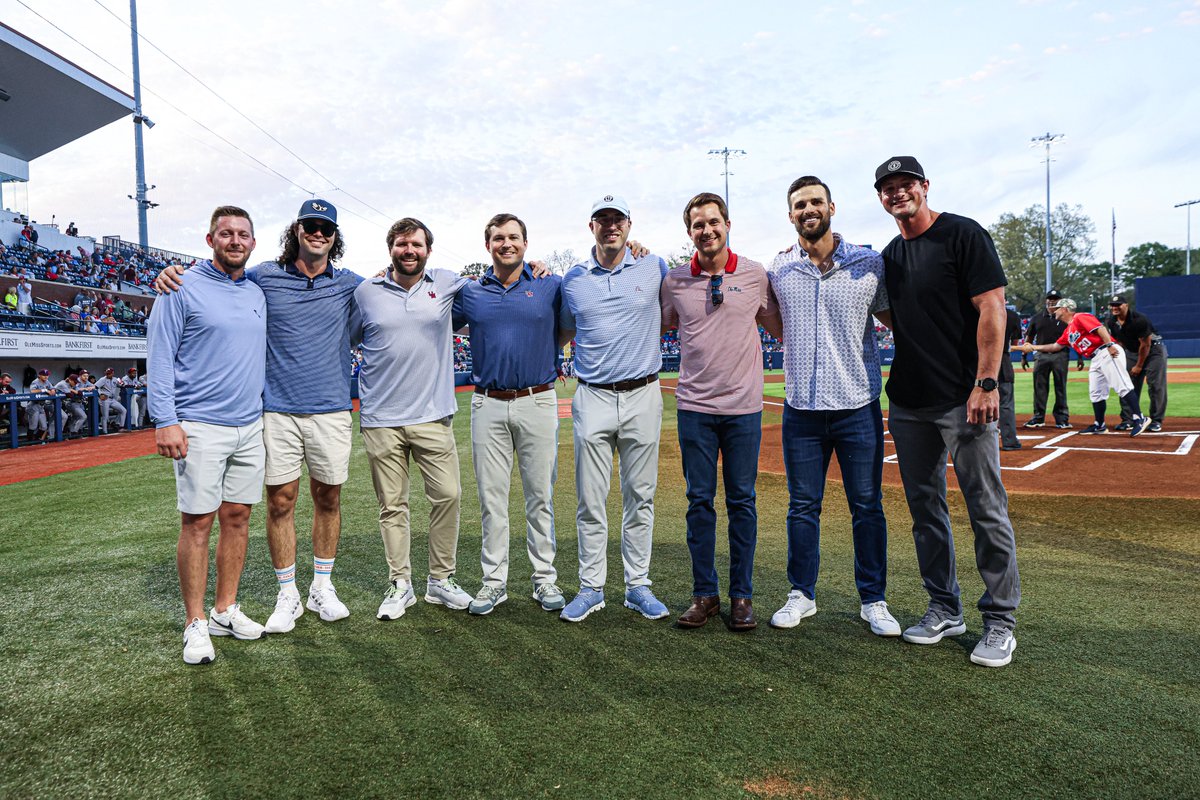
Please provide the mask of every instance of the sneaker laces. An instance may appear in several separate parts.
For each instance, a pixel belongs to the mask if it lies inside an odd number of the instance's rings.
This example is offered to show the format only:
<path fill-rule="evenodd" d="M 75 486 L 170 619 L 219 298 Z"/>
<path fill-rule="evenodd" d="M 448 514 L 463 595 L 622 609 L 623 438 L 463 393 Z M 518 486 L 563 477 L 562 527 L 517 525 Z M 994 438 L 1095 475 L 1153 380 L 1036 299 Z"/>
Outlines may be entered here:
<path fill-rule="evenodd" d="M 542 599 L 548 595 L 562 595 L 561 591 L 557 585 L 553 583 L 543 583 L 538 586 L 535 593 Z"/>
<path fill-rule="evenodd" d="M 866 605 L 865 611 L 869 622 L 878 623 L 886 620 L 887 612 L 885 603 L 881 601 L 877 601 Z"/>
<path fill-rule="evenodd" d="M 502 595 L 505 591 L 504 587 L 483 586 L 477 595 L 475 600 L 485 600 L 489 602 L 493 602 Z"/>
<path fill-rule="evenodd" d="M 441 587 L 449 590 L 453 593 L 457 593 L 464 592 L 454 576 L 449 576 L 440 582 Z"/>
<path fill-rule="evenodd" d="M 918 624 L 919 627 L 932 628 L 937 626 L 944 618 L 937 609 L 929 608 Z"/>
<path fill-rule="evenodd" d="M 1004 649 L 1006 646 L 1011 633 L 1008 629 L 1000 626 L 994 626 L 987 629 L 982 640 L 982 645 L 989 648 Z"/>
<path fill-rule="evenodd" d="M 388 590 L 385 593 L 385 600 L 392 599 L 402 592 L 399 587 L 399 581 L 392 581 L 389 586 Z"/>
<path fill-rule="evenodd" d="M 780 610 L 781 612 L 790 614 L 800 612 L 804 603 L 807 598 L 802 593 L 798 591 L 789 592 L 788 599 Z"/>

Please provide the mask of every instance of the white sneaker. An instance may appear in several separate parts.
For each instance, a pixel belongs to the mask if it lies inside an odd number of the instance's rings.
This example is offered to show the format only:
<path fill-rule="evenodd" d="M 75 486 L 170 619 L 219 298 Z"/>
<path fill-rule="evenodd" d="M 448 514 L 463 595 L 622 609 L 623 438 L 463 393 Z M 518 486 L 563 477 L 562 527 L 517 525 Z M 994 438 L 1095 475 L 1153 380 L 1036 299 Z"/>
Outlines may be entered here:
<path fill-rule="evenodd" d="M 242 612 L 239 604 L 234 603 L 222 614 L 218 614 L 214 608 L 210 610 L 209 629 L 210 634 L 216 636 L 233 636 L 238 639 L 245 640 L 254 640 L 262 638 L 266 635 L 264 626 L 253 621 Z"/>
<path fill-rule="evenodd" d="M 427 603 L 442 605 L 454 610 L 462 610 L 468 607 L 472 599 L 470 595 L 460 587 L 453 575 L 441 580 L 435 580 L 430 577 L 427 581 L 427 590 L 424 598 Z"/>
<path fill-rule="evenodd" d="M 344 619 L 350 615 L 348 608 L 338 597 L 334 587 L 331 583 L 322 588 L 310 588 L 306 606 L 308 610 L 318 612 L 322 621 L 330 622 Z"/>
<path fill-rule="evenodd" d="M 183 650 L 183 659 L 185 663 L 193 665 L 211 663 L 215 658 L 215 653 L 209 633 L 209 625 L 207 620 L 200 618 L 195 618 L 185 629 L 183 636 L 184 645 Z"/>
<path fill-rule="evenodd" d="M 377 618 L 381 620 L 394 620 L 403 616 L 407 608 L 411 606 L 416 602 L 412 584 L 404 579 L 397 579 L 391 583 L 377 612 Z"/>
<path fill-rule="evenodd" d="M 817 608 L 814 600 L 810 599 L 799 590 L 791 590 L 785 605 L 773 614 L 770 620 L 770 626 L 778 628 L 792 628 L 798 625 L 801 620 L 816 613 Z"/>
<path fill-rule="evenodd" d="M 282 589 L 278 592 L 276 605 L 265 626 L 266 632 L 272 634 L 280 634 L 289 632 L 294 629 L 296 620 L 302 615 L 304 610 L 298 591 L 294 587 L 290 589 Z"/>
<path fill-rule="evenodd" d="M 898 621 L 891 615 L 884 600 L 861 605 L 860 618 L 868 622 L 871 630 L 876 636 L 889 637 L 900 636 L 901 630 Z"/>

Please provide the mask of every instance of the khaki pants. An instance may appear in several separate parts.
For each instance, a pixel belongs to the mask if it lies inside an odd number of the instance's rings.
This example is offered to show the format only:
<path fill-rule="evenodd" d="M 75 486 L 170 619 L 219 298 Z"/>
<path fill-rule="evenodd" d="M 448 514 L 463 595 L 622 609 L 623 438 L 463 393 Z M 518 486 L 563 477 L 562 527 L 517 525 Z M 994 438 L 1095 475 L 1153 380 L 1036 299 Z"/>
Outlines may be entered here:
<path fill-rule="evenodd" d="M 481 561 L 484 586 L 505 587 L 508 579 L 510 534 L 509 507 L 513 458 L 516 453 L 525 500 L 526 542 L 534 586 L 557 581 L 557 574 L 553 564 L 556 552 L 553 501 L 553 489 L 557 474 L 558 424 L 557 399 L 553 390 L 507 401 L 474 394 L 471 420 L 473 459 L 482 518 L 482 546 Z"/>
<path fill-rule="evenodd" d="M 426 497 L 431 505 L 429 529 L 429 577 L 435 580 L 445 579 L 455 573 L 461 491 L 458 454 L 449 417 L 445 420 L 399 427 L 362 428 L 373 483 L 380 507 L 380 528 L 391 580 L 403 579 L 411 582 L 410 546 L 409 473 L 410 456 L 415 461 L 424 481 Z"/>

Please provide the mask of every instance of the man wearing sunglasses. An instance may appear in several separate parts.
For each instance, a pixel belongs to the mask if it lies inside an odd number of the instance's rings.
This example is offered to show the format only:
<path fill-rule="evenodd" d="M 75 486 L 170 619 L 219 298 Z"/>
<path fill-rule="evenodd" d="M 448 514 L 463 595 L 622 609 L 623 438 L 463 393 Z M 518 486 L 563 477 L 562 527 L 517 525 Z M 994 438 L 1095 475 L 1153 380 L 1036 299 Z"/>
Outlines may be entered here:
<path fill-rule="evenodd" d="M 783 413 L 782 441 L 789 494 L 787 521 L 789 594 L 785 604 L 770 618 L 772 627 L 791 628 L 816 612 L 815 591 L 819 565 L 820 517 L 829 462 L 835 452 L 852 517 L 855 581 L 860 600 L 860 616 L 877 636 L 900 636 L 900 626 L 888 610 L 886 601 L 887 529 L 882 504 L 883 424 L 880 404 L 881 370 L 872 314 L 890 325 L 882 259 L 871 249 L 851 244 L 830 228 L 836 209 L 828 186 L 816 176 L 803 176 L 792 182 L 787 191 L 788 215 L 799 240 L 776 257 L 768 273 L 781 311 L 782 331 L 764 326 L 784 343 L 786 400 Z"/>
<path fill-rule="evenodd" d="M 663 280 L 660 300 L 663 329 L 679 328 L 681 360 L 676 396 L 679 440 L 688 501 L 687 538 L 693 573 L 692 605 L 676 620 L 681 627 L 698 629 L 721 610 L 715 564 L 716 526 L 715 499 L 718 457 L 722 460 L 730 556 L 730 630 L 747 632 L 757 626 L 752 606 L 752 570 L 757 537 L 756 482 L 762 431 L 763 383 L 762 342 L 756 318 L 776 312 L 769 302 L 769 281 L 762 265 L 733 253 L 728 246 L 729 218 L 725 201 L 718 195 L 706 192 L 694 196 L 684 208 L 684 225 L 696 249 L 690 263 L 673 268 Z"/>
<path fill-rule="evenodd" d="M 280 256 L 246 271 L 246 276 L 264 291 L 267 309 L 267 344 L 263 418 L 268 506 L 267 529 L 268 542 L 279 587 L 275 608 L 266 625 L 267 633 L 289 633 L 305 610 L 296 583 L 296 539 L 294 513 L 303 465 L 307 465 L 314 510 L 312 529 L 314 575 L 306 606 L 324 621 L 337 621 L 350 615 L 330 581 L 340 535 L 340 490 L 348 475 L 352 436 L 350 382 L 350 324 L 354 291 L 363 279 L 351 271 L 334 267 L 346 249 L 334 205 L 324 200 L 314 199 L 303 202 L 295 219 L 282 234 Z M 165 269 L 154 286 L 162 292 L 178 288 L 179 266 Z"/>
<path fill-rule="evenodd" d="M 576 479 L 580 592 L 559 614 L 565 621 L 578 622 L 605 606 L 608 527 L 606 504 L 610 488 L 613 455 L 618 453 L 623 510 L 621 549 L 626 589 L 624 605 L 653 620 L 668 617 L 668 608 L 652 594 L 649 576 L 662 404 L 657 375 L 661 366 L 659 289 L 667 268 L 666 262 L 650 253 L 636 259 L 627 246 L 631 223 L 629 206 L 620 196 L 606 195 L 592 205 L 590 227 L 596 242 L 588 261 L 573 266 L 563 278 L 560 341 L 575 340 L 575 369 L 579 385 L 572 402 Z"/>

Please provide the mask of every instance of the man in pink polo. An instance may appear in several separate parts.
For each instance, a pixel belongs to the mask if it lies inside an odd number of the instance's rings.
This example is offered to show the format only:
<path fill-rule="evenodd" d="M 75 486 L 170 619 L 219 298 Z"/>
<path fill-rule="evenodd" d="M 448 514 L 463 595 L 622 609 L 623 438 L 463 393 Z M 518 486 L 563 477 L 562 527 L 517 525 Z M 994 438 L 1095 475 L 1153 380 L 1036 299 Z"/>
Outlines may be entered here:
<path fill-rule="evenodd" d="M 757 319 L 779 313 L 769 299 L 769 280 L 762 265 L 733 253 L 728 247 L 729 219 L 726 205 L 719 195 L 703 192 L 690 200 L 683 213 L 685 225 L 696 249 L 690 264 L 673 268 L 663 280 L 660 297 L 664 330 L 678 326 L 681 345 L 681 366 L 676 394 L 678 431 L 688 501 L 687 538 L 693 569 L 692 605 L 676 620 L 681 627 L 699 628 L 720 611 L 718 577 L 715 569 L 716 517 L 714 507 L 718 454 L 721 458 L 729 523 L 731 630 L 742 631 L 757 627 L 752 606 L 752 570 L 757 534 L 755 486 L 761 438 L 763 366 Z"/>

